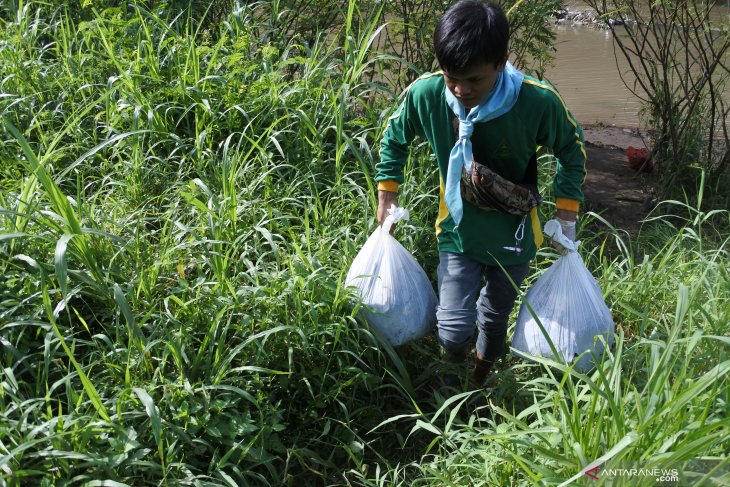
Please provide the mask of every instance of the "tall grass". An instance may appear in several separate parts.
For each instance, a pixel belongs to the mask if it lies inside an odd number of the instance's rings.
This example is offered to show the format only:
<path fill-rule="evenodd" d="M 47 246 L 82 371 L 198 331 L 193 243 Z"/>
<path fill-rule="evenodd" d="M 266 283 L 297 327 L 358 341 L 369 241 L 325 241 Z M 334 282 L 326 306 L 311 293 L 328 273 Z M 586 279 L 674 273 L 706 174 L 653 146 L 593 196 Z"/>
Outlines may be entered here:
<path fill-rule="evenodd" d="M 437 485 L 560 484 L 600 459 L 603 465 L 623 464 L 678 466 L 688 481 L 727 473 L 728 429 L 727 406 L 728 236 L 707 234 L 712 223 L 728 220 L 728 212 L 697 213 L 700 204 L 686 203 L 687 222 L 656 219 L 638 240 L 622 237 L 619 230 L 586 239 L 587 261 L 601 283 L 618 325 L 617 347 L 590 377 L 549 364 L 502 363 L 495 387 L 446 398 L 426 387 L 439 351 L 432 337 L 393 351 L 358 318 L 351 293 L 341 285 L 349 263 L 375 226 L 373 173 L 381 127 L 393 102 L 386 87 L 365 81 L 368 68 L 382 58 L 369 48 L 380 26 L 379 12 L 360 13 L 354 0 L 343 7 L 343 31 L 308 43 L 284 37 L 255 10 L 268 4 L 238 4 L 214 31 L 191 17 L 136 5 L 84 12 L 82 23 L 62 7 L 26 3 L 0 17 L 0 108 L 3 143 L 0 147 L 0 335 L 3 367 L 0 388 L 0 484 L 173 485 Z M 433 277 L 437 258 L 433 233 L 438 181 L 426 149 L 415 149 L 400 200 L 413 217 L 397 234 Z M 537 259 L 535 271 L 543 270 L 554 256 L 548 250 Z"/>

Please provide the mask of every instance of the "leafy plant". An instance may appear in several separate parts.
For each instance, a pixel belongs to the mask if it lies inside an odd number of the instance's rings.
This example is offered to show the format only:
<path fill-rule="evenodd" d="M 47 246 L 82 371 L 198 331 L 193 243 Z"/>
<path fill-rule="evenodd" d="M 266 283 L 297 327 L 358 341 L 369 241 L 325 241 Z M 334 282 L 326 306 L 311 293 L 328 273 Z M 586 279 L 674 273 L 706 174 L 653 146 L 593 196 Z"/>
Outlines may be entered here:
<path fill-rule="evenodd" d="M 647 3 L 630 0 L 612 1 L 590 0 L 586 2 L 600 14 L 613 35 L 614 42 L 627 61 L 636 83 L 627 83 L 627 87 L 643 102 L 648 123 L 654 132 L 653 157 L 657 160 L 665 198 L 681 196 L 681 188 L 695 189 L 702 168 L 709 178 L 704 180 L 712 191 L 718 207 L 725 207 L 726 200 L 723 188 L 727 185 L 730 165 L 730 150 L 728 133 L 730 114 L 726 91 L 730 70 L 726 64 L 727 53 L 730 48 L 730 24 L 726 18 L 713 20 L 712 13 L 715 8 L 723 8 L 715 2 L 659 1 Z"/>

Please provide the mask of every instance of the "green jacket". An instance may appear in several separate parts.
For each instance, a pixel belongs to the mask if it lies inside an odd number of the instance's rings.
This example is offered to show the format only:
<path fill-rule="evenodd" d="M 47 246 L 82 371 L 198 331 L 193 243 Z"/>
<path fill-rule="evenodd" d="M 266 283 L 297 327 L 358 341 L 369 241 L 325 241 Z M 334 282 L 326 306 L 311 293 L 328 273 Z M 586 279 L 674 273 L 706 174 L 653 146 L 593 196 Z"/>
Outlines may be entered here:
<path fill-rule="evenodd" d="M 376 167 L 376 178 L 380 190 L 395 191 L 404 180 L 403 168 L 408 158 L 410 142 L 417 136 L 426 138 L 437 160 L 440 178 L 440 206 L 435 226 L 440 251 L 459 253 L 485 264 L 513 265 L 526 262 L 533 258 L 542 240 L 540 222 L 534 209 L 526 223 L 521 254 L 503 248 L 515 246 L 515 232 L 523 217 L 492 211 L 483 211 L 465 201 L 463 217 L 458 233 L 454 231 L 454 224 L 444 200 L 444 186 L 450 153 L 456 141 L 456 118 L 445 101 L 445 82 L 441 72 L 424 74 L 407 89 L 403 102 L 388 120 L 381 144 L 381 160 Z M 540 146 L 551 149 L 559 161 L 553 183 L 557 207 L 577 211 L 583 196 L 581 189 L 585 176 L 585 154 L 583 132 L 554 87 L 544 82 L 525 75 L 516 104 L 508 113 L 490 121 L 476 123 L 471 137 L 474 159 L 488 166 L 502 176 L 516 183 L 523 182 L 529 161 Z"/>

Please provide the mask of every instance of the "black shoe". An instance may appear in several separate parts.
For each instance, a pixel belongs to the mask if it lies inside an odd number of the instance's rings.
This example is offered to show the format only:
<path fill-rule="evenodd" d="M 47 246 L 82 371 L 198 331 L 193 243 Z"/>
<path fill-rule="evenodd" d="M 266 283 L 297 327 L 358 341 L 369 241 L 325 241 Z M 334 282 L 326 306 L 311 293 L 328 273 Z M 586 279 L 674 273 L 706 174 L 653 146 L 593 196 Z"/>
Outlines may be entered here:
<path fill-rule="evenodd" d="M 477 352 L 474 369 L 473 368 L 471 375 L 471 379 L 473 383 L 476 387 L 481 387 L 484 383 L 492 368 L 494 364 L 494 360 L 488 360 L 483 357 Z"/>
<path fill-rule="evenodd" d="M 435 374 L 428 383 L 433 390 L 451 391 L 451 393 L 460 390 L 463 386 L 462 379 L 466 374 L 467 370 L 464 361 L 457 363 L 452 363 L 445 361 L 443 361 L 438 368 Z"/>

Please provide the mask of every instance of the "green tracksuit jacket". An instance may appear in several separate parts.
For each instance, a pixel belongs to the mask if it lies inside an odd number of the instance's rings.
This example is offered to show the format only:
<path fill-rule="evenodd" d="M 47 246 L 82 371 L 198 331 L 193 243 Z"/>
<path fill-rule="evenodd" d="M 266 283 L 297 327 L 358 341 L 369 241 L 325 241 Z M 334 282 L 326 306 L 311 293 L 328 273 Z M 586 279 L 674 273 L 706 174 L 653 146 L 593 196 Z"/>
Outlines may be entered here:
<path fill-rule="evenodd" d="M 403 169 L 408 157 L 410 143 L 417 136 L 426 138 L 437 160 L 440 178 L 440 207 L 435 225 L 440 251 L 455 252 L 489 265 L 512 265 L 526 262 L 533 258 L 542 240 L 540 222 L 534 209 L 526 223 L 521 254 L 503 248 L 515 245 L 515 232 L 523 217 L 492 211 L 484 211 L 464 201 L 463 218 L 457 233 L 444 199 L 444 186 L 450 153 L 456 141 L 455 116 L 445 101 L 445 81 L 441 72 L 424 74 L 407 89 L 403 102 L 388 120 L 381 144 L 381 159 L 376 168 L 376 179 L 380 190 L 395 191 L 404 180 Z M 523 182 L 529 161 L 539 146 L 552 149 L 558 161 L 553 183 L 557 207 L 577 211 L 583 196 L 581 189 L 585 176 L 585 151 L 582 130 L 555 89 L 545 82 L 525 76 L 516 104 L 509 112 L 493 120 L 476 123 L 471 137 L 474 159 L 488 166 L 502 176 L 516 183 Z"/>

